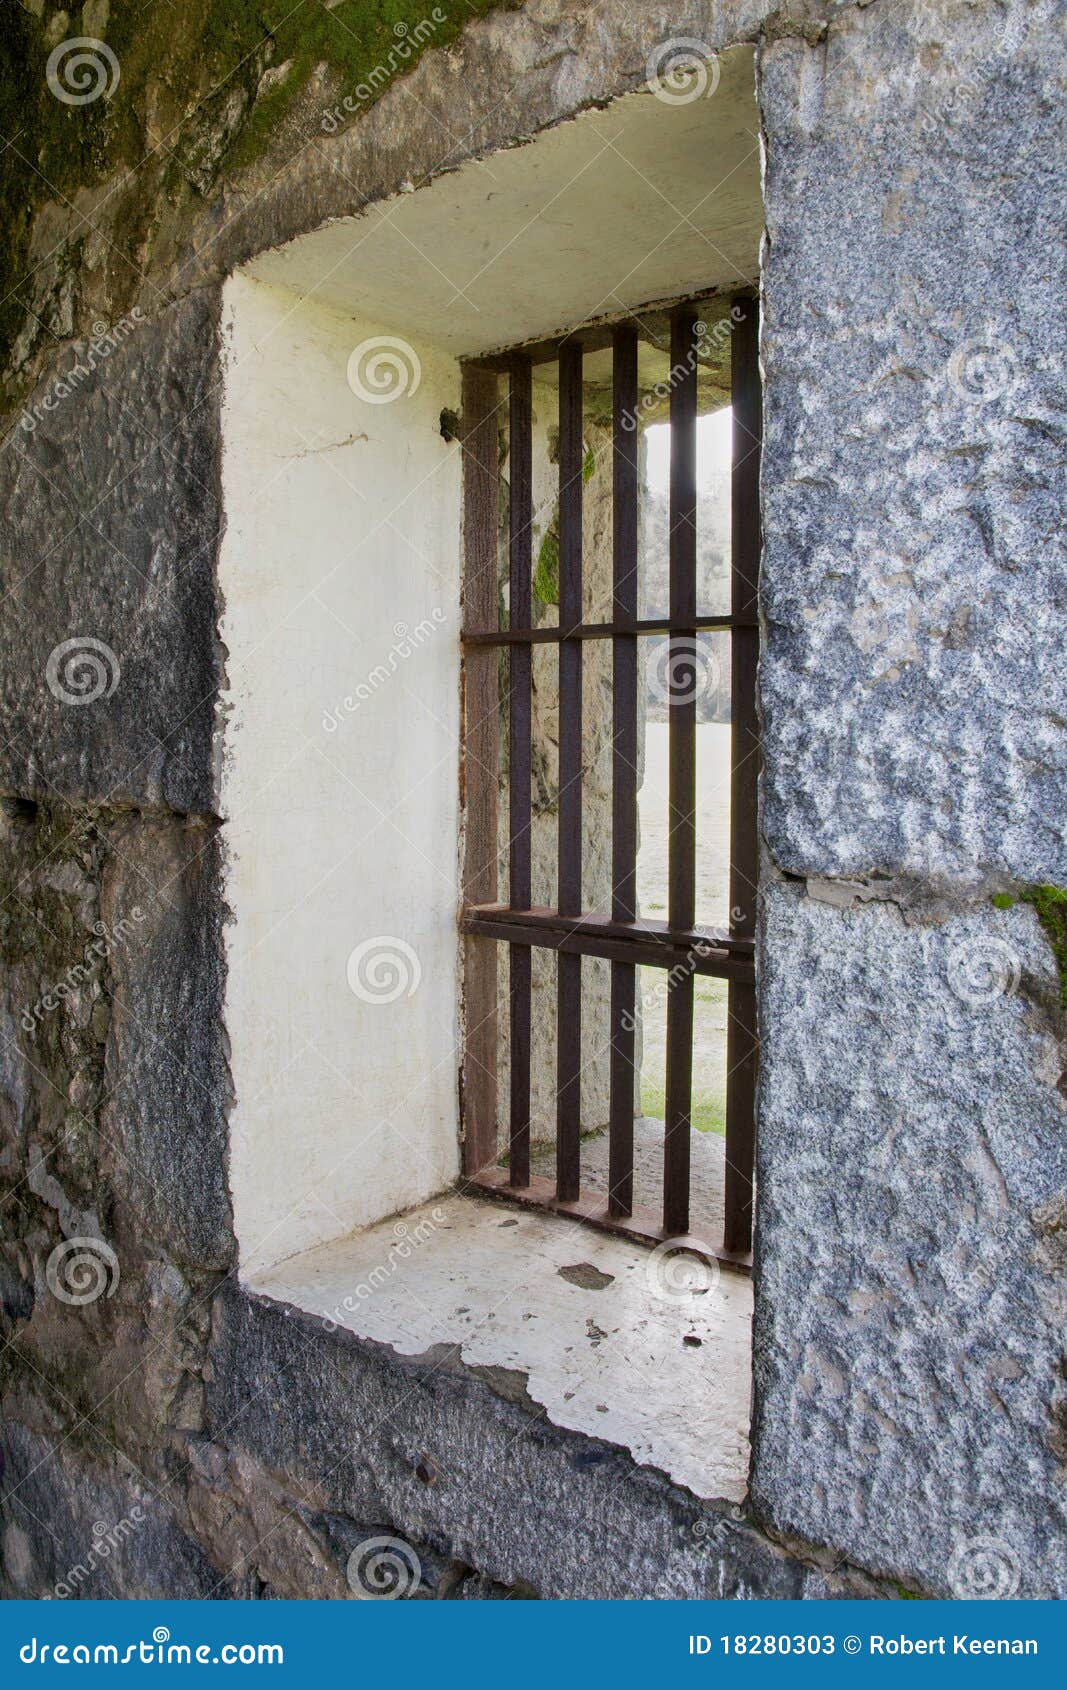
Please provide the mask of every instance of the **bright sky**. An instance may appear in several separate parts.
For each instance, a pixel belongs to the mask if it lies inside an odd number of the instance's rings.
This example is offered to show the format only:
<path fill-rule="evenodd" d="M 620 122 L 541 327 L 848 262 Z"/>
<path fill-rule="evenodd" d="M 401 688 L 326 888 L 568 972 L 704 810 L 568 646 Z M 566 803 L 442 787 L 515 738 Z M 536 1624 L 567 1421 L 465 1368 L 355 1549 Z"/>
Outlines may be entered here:
<path fill-rule="evenodd" d="M 732 411 L 729 406 L 722 410 L 697 418 L 697 480 L 699 489 L 707 490 L 730 472 Z M 647 485 L 656 493 L 667 494 L 669 481 L 669 455 L 670 427 L 668 423 L 652 425 L 647 430 Z"/>

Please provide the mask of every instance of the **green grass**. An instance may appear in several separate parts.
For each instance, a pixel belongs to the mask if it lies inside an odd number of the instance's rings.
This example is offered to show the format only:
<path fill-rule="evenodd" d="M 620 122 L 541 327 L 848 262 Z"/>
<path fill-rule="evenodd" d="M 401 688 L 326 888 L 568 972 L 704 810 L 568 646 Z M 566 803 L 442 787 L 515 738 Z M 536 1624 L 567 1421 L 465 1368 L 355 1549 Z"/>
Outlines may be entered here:
<path fill-rule="evenodd" d="M 723 1052 L 724 1033 L 722 1029 L 728 997 L 726 981 L 698 974 L 694 986 L 694 1080 L 691 1117 L 693 1126 L 703 1132 L 725 1133 L 725 1062 Z M 656 971 L 642 970 L 645 1045 L 641 1087 L 641 1108 L 643 1115 L 662 1120 L 665 1115 L 665 1000 L 661 991 L 656 991 Z"/>
<path fill-rule="evenodd" d="M 692 1126 L 700 1131 L 725 1135 L 725 1097 L 719 1093 L 694 1091 L 691 1115 Z M 665 1091 L 661 1085 L 643 1081 L 641 1089 L 641 1109 L 643 1115 L 662 1120 L 665 1116 Z"/>

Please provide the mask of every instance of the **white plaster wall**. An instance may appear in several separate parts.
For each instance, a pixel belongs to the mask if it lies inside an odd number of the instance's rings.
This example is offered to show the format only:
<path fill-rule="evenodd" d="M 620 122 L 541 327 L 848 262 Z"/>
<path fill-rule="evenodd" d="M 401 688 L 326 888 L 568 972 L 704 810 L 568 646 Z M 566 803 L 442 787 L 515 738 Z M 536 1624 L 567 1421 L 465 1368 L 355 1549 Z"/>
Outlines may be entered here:
<path fill-rule="evenodd" d="M 419 386 L 386 404 L 361 400 L 346 379 L 349 356 L 365 338 L 400 328 L 360 322 L 274 286 L 237 276 L 227 284 L 224 311 L 228 352 L 223 404 L 225 537 L 219 561 L 229 682 L 222 728 L 222 800 L 228 846 L 227 1023 L 235 1094 L 231 1123 L 230 1178 L 244 1275 L 440 1192 L 458 1171 L 457 981 L 460 508 L 460 450 L 440 438 L 440 410 L 459 407 L 459 365 L 421 345 Z M 385 936 L 397 967 L 369 968 L 361 996 L 348 982 L 349 955 L 363 942 Z"/>

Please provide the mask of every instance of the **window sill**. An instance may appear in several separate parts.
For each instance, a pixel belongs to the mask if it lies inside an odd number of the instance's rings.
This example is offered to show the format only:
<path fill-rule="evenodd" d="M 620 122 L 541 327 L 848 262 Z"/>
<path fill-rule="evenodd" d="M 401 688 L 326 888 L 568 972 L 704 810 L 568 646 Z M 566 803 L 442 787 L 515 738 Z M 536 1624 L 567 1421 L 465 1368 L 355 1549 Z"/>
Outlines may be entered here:
<path fill-rule="evenodd" d="M 751 1284 L 741 1275 L 714 1271 L 689 1258 L 665 1257 L 621 1238 L 580 1229 L 570 1220 L 449 1194 L 404 1216 L 283 1261 L 251 1279 L 248 1288 L 411 1356 L 441 1344 L 456 1345 L 465 1364 L 511 1396 L 519 1374 L 526 1394 L 554 1424 L 625 1447 L 639 1464 L 655 1466 L 702 1498 L 741 1502 L 746 1492 L 751 1360 Z"/>

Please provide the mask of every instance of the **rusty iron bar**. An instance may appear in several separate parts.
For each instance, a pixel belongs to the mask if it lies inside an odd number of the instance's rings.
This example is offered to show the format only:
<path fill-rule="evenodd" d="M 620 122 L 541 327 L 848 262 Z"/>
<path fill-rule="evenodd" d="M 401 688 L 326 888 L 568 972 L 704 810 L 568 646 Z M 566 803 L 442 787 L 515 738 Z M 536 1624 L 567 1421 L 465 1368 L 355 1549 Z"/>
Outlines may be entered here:
<path fill-rule="evenodd" d="M 515 358 L 510 374 L 509 431 L 510 514 L 509 519 L 509 623 L 520 628 L 530 623 L 532 601 L 532 374 L 529 358 Z M 509 900 L 514 907 L 525 907 L 531 900 L 532 675 L 532 647 L 517 643 L 509 648 Z M 530 1179 L 532 951 L 527 946 L 509 948 L 510 1078 L 509 1165 L 511 1183 L 520 1187 Z"/>
<path fill-rule="evenodd" d="M 759 363 L 759 306 L 755 297 L 736 301 L 744 312 L 732 335 L 731 386 L 733 428 L 731 520 L 732 524 L 731 611 L 738 619 L 753 620 L 757 614 L 761 544 L 760 481 L 762 399 Z M 758 872 L 757 796 L 760 760 L 760 744 L 757 699 L 758 629 L 739 625 L 731 632 L 731 744 L 730 897 L 731 929 L 739 938 L 755 939 Z M 757 1006 L 754 984 L 734 981 L 728 991 L 726 1144 L 724 1241 L 727 1248 L 747 1253 L 752 1245 L 756 1097 L 758 1072 Z"/>
<path fill-rule="evenodd" d="M 629 323 L 616 328 L 613 337 L 613 442 L 612 467 L 613 549 L 613 605 L 612 828 L 612 921 L 632 924 L 637 914 L 638 641 L 636 632 L 638 601 L 638 438 L 633 422 L 638 404 L 638 341 L 635 327 Z M 610 971 L 610 1026 L 608 1211 L 613 1218 L 630 1217 L 633 1206 L 633 1154 L 635 1101 L 636 965 L 614 961 Z"/>
<path fill-rule="evenodd" d="M 521 909 L 506 903 L 495 902 L 467 906 L 464 917 L 483 921 L 501 918 L 528 926 L 559 929 L 571 933 L 646 941 L 682 950 L 690 948 L 699 956 L 718 952 L 750 960 L 754 952 L 754 941 L 750 938 L 739 938 L 721 929 L 698 926 L 688 929 L 674 929 L 666 923 L 644 918 L 622 922 L 598 912 L 582 912 L 576 916 L 564 916 L 557 910 L 542 906 L 532 906 Z"/>
<path fill-rule="evenodd" d="M 497 531 L 499 492 L 497 433 L 498 378 L 476 366 L 465 366 L 462 377 L 462 405 L 464 593 L 463 614 L 466 627 L 485 627 L 495 618 L 497 602 Z M 463 886 L 467 905 L 496 900 L 498 871 L 497 778 L 499 715 L 498 655 L 492 651 L 474 649 L 463 653 L 463 755 L 461 773 L 465 802 Z M 465 948 L 463 1001 L 465 1036 L 461 1078 L 464 1171 L 470 1174 L 496 1159 L 497 1144 L 497 949 L 483 941 L 469 940 Z"/>
<path fill-rule="evenodd" d="M 557 643 L 562 641 L 614 638 L 619 632 L 618 621 L 580 624 L 574 626 L 557 625 L 534 628 L 486 629 L 462 633 L 464 645 L 507 646 L 521 644 Z M 626 632 L 641 636 L 662 635 L 671 632 L 693 634 L 708 631 L 729 631 L 739 624 L 732 615 L 695 615 L 688 624 L 673 622 L 671 618 L 655 619 L 635 619 L 632 624 L 625 624 Z M 756 623 L 753 619 L 748 625 L 755 627 Z"/>
<path fill-rule="evenodd" d="M 693 926 L 695 918 L 696 681 L 694 640 L 678 630 L 689 627 L 696 614 L 696 427 L 697 411 L 696 312 L 687 304 L 673 313 L 671 325 L 671 365 L 669 505 L 669 607 L 673 630 L 669 638 L 668 745 L 668 919 L 672 928 Z M 663 1225 L 670 1234 L 685 1234 L 689 1227 L 693 1006 L 693 976 L 691 972 L 668 982 L 663 1195 Z"/>
<path fill-rule="evenodd" d="M 559 364 L 559 620 L 562 625 L 577 625 L 582 621 L 583 357 L 580 345 L 570 344 L 561 349 Z M 559 682 L 559 765 L 557 906 L 562 915 L 579 914 L 582 903 L 582 644 L 570 640 L 558 646 Z M 580 1190 L 581 1072 L 581 954 L 560 950 L 557 956 L 557 1192 L 562 1201 L 576 1200 Z"/>
<path fill-rule="evenodd" d="M 755 979 L 752 958 L 719 948 L 708 950 L 649 937 L 636 933 L 631 936 L 581 923 L 542 924 L 523 919 L 526 912 L 481 914 L 469 909 L 460 920 L 463 932 L 471 937 L 494 938 L 503 943 L 553 949 L 562 957 L 599 956 L 633 966 L 650 966 L 668 971 L 668 991 L 698 975 L 750 983 Z"/>
<path fill-rule="evenodd" d="M 462 1182 L 461 1189 L 468 1194 L 513 1202 L 522 1206 L 563 1216 L 648 1246 L 661 1245 L 669 1240 L 679 1249 L 742 1274 L 751 1273 L 751 1253 L 728 1251 L 696 1236 L 672 1234 L 665 1230 L 653 1210 L 635 1209 L 629 1217 L 612 1215 L 602 1195 L 582 1194 L 574 1202 L 563 1202 L 557 1198 L 553 1181 L 534 1175 L 527 1186 L 517 1189 L 510 1186 L 505 1170 L 489 1168 Z"/>

